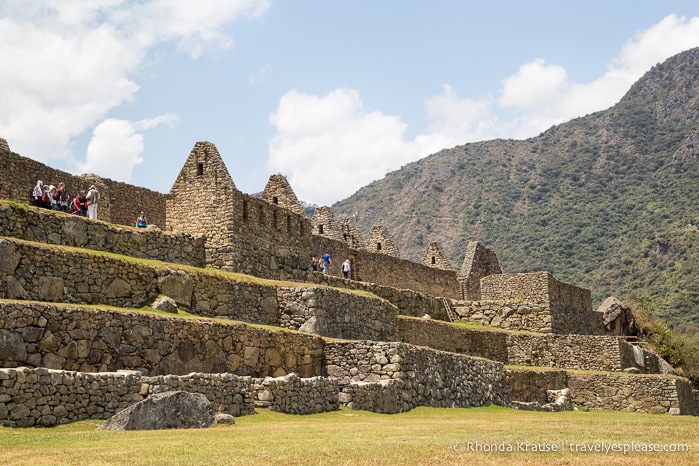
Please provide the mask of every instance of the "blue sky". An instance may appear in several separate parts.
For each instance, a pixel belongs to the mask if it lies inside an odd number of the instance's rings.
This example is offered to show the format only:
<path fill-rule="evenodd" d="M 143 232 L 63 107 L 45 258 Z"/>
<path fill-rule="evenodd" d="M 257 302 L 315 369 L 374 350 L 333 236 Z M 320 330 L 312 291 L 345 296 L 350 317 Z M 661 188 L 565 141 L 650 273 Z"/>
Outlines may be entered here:
<path fill-rule="evenodd" d="M 670 56 L 699 45 L 699 1 L 457 1 L 203 0 L 90 0 L 0 0 L 0 137 L 7 139 L 13 151 L 72 173 L 90 172 L 167 193 L 196 141 L 212 141 L 218 148 L 239 190 L 248 193 L 261 191 L 272 173 L 285 174 L 300 200 L 329 206 L 386 173 L 439 150 L 474 141 L 535 136 L 552 125 L 612 106 L 644 72 Z"/>

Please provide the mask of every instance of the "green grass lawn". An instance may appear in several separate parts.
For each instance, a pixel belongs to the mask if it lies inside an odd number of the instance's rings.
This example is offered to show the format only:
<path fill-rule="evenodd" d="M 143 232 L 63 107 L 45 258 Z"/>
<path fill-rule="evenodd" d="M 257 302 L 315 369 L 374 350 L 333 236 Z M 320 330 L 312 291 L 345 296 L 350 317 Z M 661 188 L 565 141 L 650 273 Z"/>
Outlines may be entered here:
<path fill-rule="evenodd" d="M 184 465 L 207 464 L 502 464 L 655 464 L 690 465 L 699 464 L 699 417 L 655 415 L 596 411 L 584 412 L 543 413 L 516 411 L 493 406 L 486 408 L 460 409 L 417 408 L 407 413 L 388 415 L 344 409 L 335 412 L 302 416 L 281 414 L 259 409 L 258 414 L 236 418 L 236 426 L 218 426 L 210 429 L 155 431 L 96 431 L 100 421 L 84 421 L 51 428 L 0 428 L 0 463 L 17 465 L 26 464 L 161 464 Z M 583 444 L 591 448 L 615 445 L 642 448 L 652 445 L 666 446 L 680 444 L 687 445 L 689 451 L 675 452 L 570 452 L 570 444 Z M 491 445 L 515 450 L 511 452 L 487 452 Z M 530 451 L 539 447 L 559 450 L 540 453 Z"/>

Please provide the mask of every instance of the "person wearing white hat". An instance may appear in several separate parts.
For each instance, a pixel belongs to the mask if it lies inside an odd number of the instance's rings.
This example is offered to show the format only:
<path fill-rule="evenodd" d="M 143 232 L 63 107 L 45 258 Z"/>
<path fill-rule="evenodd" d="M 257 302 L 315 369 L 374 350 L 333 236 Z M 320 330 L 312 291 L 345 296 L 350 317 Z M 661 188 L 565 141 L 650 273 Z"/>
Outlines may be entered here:
<path fill-rule="evenodd" d="M 97 219 L 98 214 L 98 210 L 99 192 L 94 185 L 91 185 L 88 192 L 86 196 L 88 207 L 88 217 L 92 219 Z"/>

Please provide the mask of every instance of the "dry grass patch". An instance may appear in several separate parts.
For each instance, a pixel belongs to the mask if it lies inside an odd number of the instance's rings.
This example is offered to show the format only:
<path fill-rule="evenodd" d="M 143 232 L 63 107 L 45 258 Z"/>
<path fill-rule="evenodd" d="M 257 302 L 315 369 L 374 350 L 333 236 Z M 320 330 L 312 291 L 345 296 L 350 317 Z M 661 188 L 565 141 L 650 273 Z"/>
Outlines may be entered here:
<path fill-rule="evenodd" d="M 85 421 L 48 429 L 41 428 L 17 429 L 0 428 L 0 461 L 9 464 L 161 464 L 182 465 L 203 464 L 520 464 L 655 464 L 690 465 L 699 463 L 699 418 L 686 416 L 650 415 L 628 413 L 588 412 L 541 413 L 510 410 L 493 406 L 488 408 L 458 409 L 418 408 L 408 413 L 385 415 L 344 409 L 335 412 L 304 416 L 288 415 L 262 410 L 256 415 L 237 418 L 237 425 L 198 430 L 123 432 L 96 431 L 99 421 Z M 484 445 L 511 445 L 515 450 L 519 446 L 546 445 L 593 444 L 686 444 L 690 451 L 673 453 L 582 453 L 564 452 L 534 453 L 530 451 L 497 452 L 469 451 L 469 443 Z"/>

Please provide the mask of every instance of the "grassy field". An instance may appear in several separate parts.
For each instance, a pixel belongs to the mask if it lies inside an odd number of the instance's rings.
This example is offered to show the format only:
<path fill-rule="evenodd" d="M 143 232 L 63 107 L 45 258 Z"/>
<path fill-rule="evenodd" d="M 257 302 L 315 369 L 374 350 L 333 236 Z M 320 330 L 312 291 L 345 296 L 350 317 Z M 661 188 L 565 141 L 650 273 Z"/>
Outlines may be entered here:
<path fill-rule="evenodd" d="M 84 421 L 51 428 L 0 428 L 0 463 L 17 465 L 54 464 L 92 465 L 97 464 L 157 464 L 180 465 L 209 464 L 486 464 L 648 464 L 699 465 L 699 417 L 596 412 L 539 413 L 511 410 L 492 406 L 487 408 L 457 409 L 417 408 L 408 413 L 389 415 L 343 409 L 335 412 L 303 416 L 287 415 L 259 409 L 256 415 L 237 418 L 235 426 L 219 426 L 209 429 L 195 430 L 119 432 L 95 430 L 101 421 Z M 680 444 L 689 451 L 669 452 L 617 451 L 601 452 L 571 451 L 571 444 L 578 444 L 577 450 L 600 448 L 673 448 Z M 490 452 L 486 450 L 509 448 L 514 451 Z M 535 452 L 538 447 L 557 451 Z"/>

